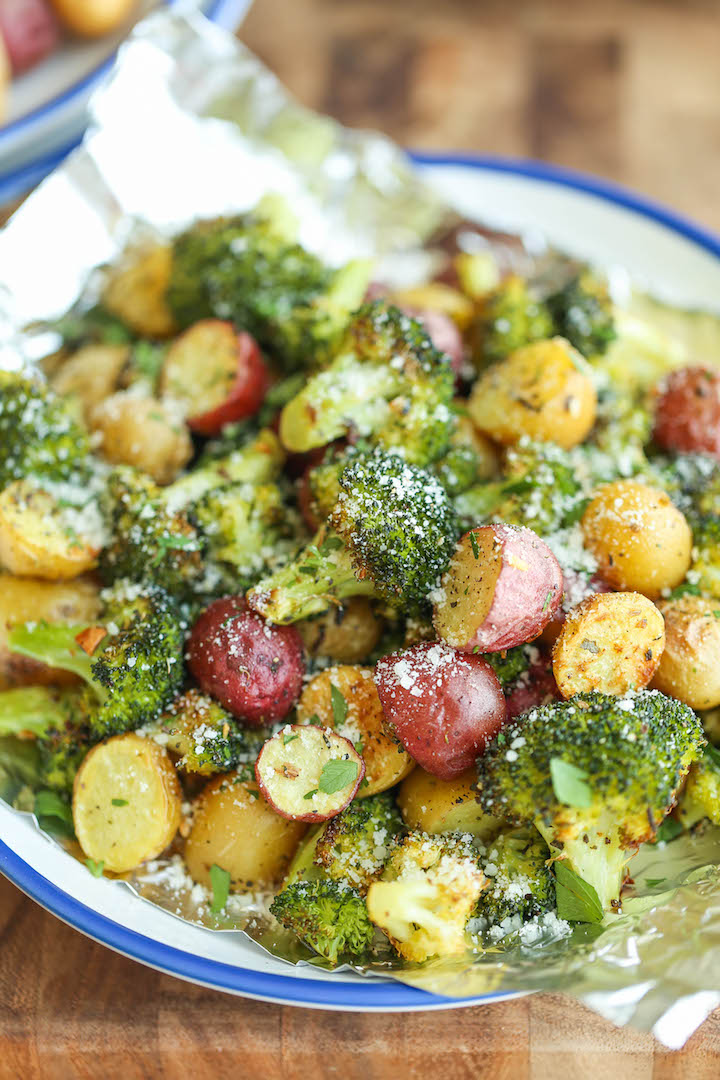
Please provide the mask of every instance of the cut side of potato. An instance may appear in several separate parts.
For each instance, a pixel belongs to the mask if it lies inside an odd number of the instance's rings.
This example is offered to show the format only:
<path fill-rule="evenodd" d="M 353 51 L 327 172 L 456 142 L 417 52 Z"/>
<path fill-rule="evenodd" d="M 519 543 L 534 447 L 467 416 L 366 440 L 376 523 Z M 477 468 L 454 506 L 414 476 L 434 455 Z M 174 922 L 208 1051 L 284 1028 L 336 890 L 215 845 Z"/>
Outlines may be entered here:
<path fill-rule="evenodd" d="M 150 396 L 142 396 L 130 390 L 117 392 L 106 399 L 92 411 L 91 427 L 102 436 L 100 449 L 104 457 L 112 463 L 135 466 L 151 476 L 160 484 L 169 484 L 190 460 L 194 451 L 188 429 L 173 403 L 160 401 Z"/>
<path fill-rule="evenodd" d="M 314 822 L 327 820 L 339 813 L 352 801 L 365 774 L 364 762 L 349 740 L 328 729 L 314 726 L 287 725 L 265 743 L 256 761 L 255 775 L 262 794 L 277 813 L 291 820 Z"/>
<path fill-rule="evenodd" d="M 86 424 L 89 424 L 92 412 L 100 403 L 117 389 L 121 374 L 130 357 L 130 348 L 126 345 L 113 345 L 91 344 L 81 348 L 66 359 L 51 380 L 52 387 L 61 396 L 71 396 L 80 403 Z"/>
<path fill-rule="evenodd" d="M 477 794 L 475 787 L 477 779 L 476 769 L 472 769 L 453 780 L 442 780 L 418 767 L 402 782 L 397 795 L 397 801 L 405 823 L 410 828 L 433 834 L 452 832 L 469 833 L 485 842 L 493 839 L 504 825 L 499 819 L 484 813 L 476 798 Z"/>
<path fill-rule="evenodd" d="M 358 663 L 374 650 L 382 633 L 383 621 L 374 612 L 369 600 L 365 596 L 352 597 L 314 619 L 302 620 L 295 625 L 302 638 L 306 651 L 313 656 L 326 656 L 344 664 Z"/>
<path fill-rule="evenodd" d="M 567 699 L 575 694 L 593 691 L 617 695 L 647 686 L 659 666 L 665 643 L 664 617 L 651 601 L 639 593 L 603 593 L 590 596 L 569 613 L 553 649 L 553 671 L 560 693 Z"/>
<path fill-rule="evenodd" d="M 361 754 L 365 764 L 365 781 L 357 796 L 366 797 L 388 789 L 408 775 L 414 767 L 414 761 L 401 745 L 387 735 L 384 726 L 384 715 L 373 677 L 372 669 L 349 665 L 341 665 L 325 670 L 308 683 L 297 705 L 297 717 L 300 724 L 319 723 L 350 740 Z"/>
<path fill-rule="evenodd" d="M 85 854 L 111 871 L 119 873 L 129 871 L 160 854 L 172 841 L 180 824 L 182 792 L 175 769 L 167 752 L 152 740 L 130 733 L 112 738 L 92 749 L 83 762 L 76 776 L 73 795 L 73 818 L 76 835 Z"/>
<path fill-rule="evenodd" d="M 214 864 L 230 873 L 232 892 L 255 891 L 271 887 L 283 878 L 308 826 L 301 822 L 288 820 L 275 812 L 260 792 L 257 783 L 242 772 L 217 777 L 205 787 L 195 805 L 192 828 L 186 843 L 184 855 L 189 872 L 195 881 L 209 887 L 211 883 L 210 872 Z"/>
<path fill-rule="evenodd" d="M 73 507 L 63 507 L 55 496 L 26 480 L 17 480 L 0 493 L 0 564 L 12 574 L 56 581 L 70 580 L 94 568 L 102 545 L 102 525 L 98 512 L 90 507 L 81 513 Z"/>
<path fill-rule="evenodd" d="M 503 565 L 503 548 L 492 527 L 474 529 L 460 540 L 442 582 L 442 595 L 436 600 L 434 608 L 434 625 L 440 638 L 454 647 L 462 647 L 473 639 L 478 629 L 484 624 L 492 606 L 496 587 Z"/>
<path fill-rule="evenodd" d="M 665 621 L 666 644 L 652 686 L 698 710 L 713 709 L 720 705 L 720 613 L 718 601 L 687 595 L 658 604 Z"/>
<path fill-rule="evenodd" d="M 120 265 L 112 274 L 104 290 L 103 301 L 106 308 L 142 336 L 164 338 L 172 335 L 176 328 L 172 314 L 166 302 L 166 294 L 170 278 L 172 263 L 172 247 L 163 243 L 126 252 Z"/>

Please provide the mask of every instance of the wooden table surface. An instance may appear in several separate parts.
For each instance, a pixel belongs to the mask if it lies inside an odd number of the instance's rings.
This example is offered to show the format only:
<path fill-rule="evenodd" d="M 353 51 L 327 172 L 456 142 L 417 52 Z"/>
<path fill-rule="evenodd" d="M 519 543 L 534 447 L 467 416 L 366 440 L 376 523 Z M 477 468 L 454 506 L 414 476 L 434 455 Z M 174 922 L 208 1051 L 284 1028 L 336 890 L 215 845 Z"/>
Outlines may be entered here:
<path fill-rule="evenodd" d="M 353 125 L 379 127 L 407 146 L 532 156 L 597 173 L 635 187 L 720 231 L 720 1 L 703 0 L 396 0 L 257 0 L 240 35 L 306 103 Z M 0 1077 L 27 1080 L 183 1078 L 218 1080 L 256 1076 L 263 1080 L 337 1077 L 347 1080 L 437 1076 L 438 1080 L 555 1080 L 560 1073 L 576 1080 L 715 1080 L 720 1074 L 720 1010 L 712 1016 L 681 1053 L 669 1054 L 648 1035 L 617 1029 L 561 995 L 544 995 L 478 1008 L 426 1014 L 357 1015 L 286 1008 L 221 995 L 148 970 L 91 942 L 48 915 L 8 883 L 0 879 Z"/>

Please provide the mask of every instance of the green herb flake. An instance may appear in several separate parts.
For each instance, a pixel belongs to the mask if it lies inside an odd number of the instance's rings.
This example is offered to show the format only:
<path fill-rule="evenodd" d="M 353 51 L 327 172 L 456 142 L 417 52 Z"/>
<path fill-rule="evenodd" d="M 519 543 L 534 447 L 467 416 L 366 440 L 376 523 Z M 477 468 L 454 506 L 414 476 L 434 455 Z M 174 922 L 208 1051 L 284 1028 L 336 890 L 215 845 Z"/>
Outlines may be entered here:
<path fill-rule="evenodd" d="M 476 536 L 474 531 L 470 531 L 469 536 L 472 549 L 474 557 L 477 560 L 480 556 L 479 548 Z"/>
<path fill-rule="evenodd" d="M 580 809 L 585 809 L 590 807 L 592 803 L 592 793 L 587 781 L 588 774 L 583 770 L 572 764 L 558 757 L 551 757 L 550 762 L 550 771 L 553 788 L 557 799 L 564 804 Z"/>
<path fill-rule="evenodd" d="M 91 858 L 88 857 L 85 862 L 88 869 L 94 877 L 99 878 L 103 876 L 104 866 L 105 865 L 103 859 L 97 862 Z"/>
<path fill-rule="evenodd" d="M 283 734 L 283 745 L 286 746 L 293 741 L 299 738 L 299 735 L 295 734 Z"/>
<path fill-rule="evenodd" d="M 111 802 L 113 806 L 122 807 L 128 805 L 128 800 L 119 798 L 111 798 Z"/>
<path fill-rule="evenodd" d="M 348 707 L 347 702 L 341 691 L 335 685 L 331 683 L 331 700 L 334 723 L 335 727 L 339 727 L 345 722 L 348 712 Z"/>
<path fill-rule="evenodd" d="M 357 762 L 346 759 L 330 759 L 323 767 L 318 784 L 320 791 L 327 794 L 333 794 L 350 786 L 357 778 L 359 769 Z"/>
<path fill-rule="evenodd" d="M 307 792 L 304 796 L 303 795 L 304 800 L 309 800 L 313 798 L 318 792 L 319 788 L 315 788 Z"/>
<path fill-rule="evenodd" d="M 566 865 L 565 861 L 559 860 L 554 863 L 556 882 L 556 898 L 558 917 L 569 922 L 599 923 L 603 921 L 604 913 L 597 893 L 593 886 L 588 883 Z"/>
<path fill-rule="evenodd" d="M 34 806 L 34 813 L 38 818 L 47 817 L 56 818 L 68 825 L 72 826 L 73 822 L 71 807 L 56 792 L 48 790 L 41 790 L 35 795 Z"/>
<path fill-rule="evenodd" d="M 210 906 L 211 912 L 217 914 L 225 908 L 228 898 L 230 889 L 231 877 L 230 873 L 216 864 L 212 864 L 210 871 L 210 880 L 212 892 L 212 900 Z"/>
<path fill-rule="evenodd" d="M 657 830 L 655 836 L 656 842 L 669 842 L 684 832 L 684 828 L 682 824 L 674 818 L 668 817 L 662 823 Z"/>

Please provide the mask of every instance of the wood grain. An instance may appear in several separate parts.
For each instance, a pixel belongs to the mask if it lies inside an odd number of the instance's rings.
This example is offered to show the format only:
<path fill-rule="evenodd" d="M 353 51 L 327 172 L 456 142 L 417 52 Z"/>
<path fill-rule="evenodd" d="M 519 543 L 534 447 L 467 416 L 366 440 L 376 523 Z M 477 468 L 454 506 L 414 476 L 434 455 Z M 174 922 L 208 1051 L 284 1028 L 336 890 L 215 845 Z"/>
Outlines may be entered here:
<path fill-rule="evenodd" d="M 406 145 L 533 156 L 600 174 L 635 187 L 720 230 L 720 0 L 513 0 L 257 0 L 241 35 L 307 105 L 327 111 L 347 124 L 380 128 Z M 472 1009 L 423 1014 L 359 1015 L 287 1008 L 234 998 L 177 981 L 128 961 L 67 928 L 0 879 L 0 1078 L 31 1080 L 96 1080 L 221 1080 L 225 1078 L 379 1080 L 434 1077 L 443 1080 L 716 1080 L 720 1073 L 720 1010 L 712 1016 L 679 1054 L 666 1051 L 649 1035 L 618 1029 L 561 995 L 544 995 Z"/>

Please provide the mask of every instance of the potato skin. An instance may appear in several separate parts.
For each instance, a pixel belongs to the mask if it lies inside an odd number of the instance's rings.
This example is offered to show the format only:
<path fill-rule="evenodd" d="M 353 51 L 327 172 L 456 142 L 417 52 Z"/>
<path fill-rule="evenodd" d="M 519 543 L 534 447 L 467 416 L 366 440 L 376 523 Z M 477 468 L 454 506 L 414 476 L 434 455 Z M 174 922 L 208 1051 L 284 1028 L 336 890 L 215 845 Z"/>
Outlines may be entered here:
<path fill-rule="evenodd" d="M 402 783 L 397 794 L 397 802 L 406 825 L 411 829 L 416 829 L 432 834 L 451 832 L 469 833 L 485 841 L 492 839 L 501 829 L 502 821 L 484 813 L 477 799 L 476 785 L 477 773 L 475 768 L 468 770 L 452 780 L 443 780 L 427 772 L 418 766 Z"/>
<path fill-rule="evenodd" d="M 525 346 L 486 370 L 476 382 L 468 404 L 469 416 L 479 429 L 501 444 L 508 445 L 515 443 L 524 436 L 539 440 L 552 441 L 565 448 L 571 448 L 585 439 L 594 423 L 597 405 L 596 391 L 590 377 L 584 373 L 585 361 L 565 339 L 557 337 Z"/>
<path fill-rule="evenodd" d="M 33 487 L 23 479 L 9 485 L 0 495 L 0 565 L 13 574 L 55 581 L 71 580 L 96 567 L 100 548 L 85 537 L 78 536 L 67 528 L 56 498 L 40 488 Z"/>
<path fill-rule="evenodd" d="M 600 593 L 588 597 L 569 613 L 553 649 L 553 673 L 562 696 L 567 699 L 575 694 L 593 691 L 616 695 L 647 686 L 657 669 L 665 646 L 664 618 L 649 599 L 638 593 Z"/>
<path fill-rule="evenodd" d="M 317 618 L 302 620 L 294 624 L 302 639 L 306 650 L 312 656 L 327 656 L 341 663 L 352 664 L 362 661 L 376 646 L 382 633 L 383 621 L 374 612 L 368 598 L 359 596 L 350 598 L 339 607 L 334 607 Z"/>
<path fill-rule="evenodd" d="M 702 710 L 714 708 L 720 705 L 720 611 L 717 601 L 686 595 L 673 600 L 663 601 L 658 606 L 665 619 L 666 644 L 652 686 L 666 694 L 677 698 L 692 708 Z"/>
<path fill-rule="evenodd" d="M 307 827 L 303 822 L 287 820 L 276 813 L 262 796 L 255 780 L 243 779 L 241 772 L 218 776 L 205 787 L 196 804 L 193 824 L 185 846 L 185 862 L 194 881 L 210 886 L 210 869 L 214 863 L 231 874 L 231 892 L 244 892 L 268 888 L 281 881 Z"/>
<path fill-rule="evenodd" d="M 186 425 L 170 404 L 148 396 L 141 396 L 131 391 L 120 391 L 107 398 L 92 410 L 91 427 L 102 435 L 101 452 L 110 463 L 133 465 L 151 476 L 160 484 L 169 484 L 192 457 L 193 447 Z"/>
<path fill-rule="evenodd" d="M 150 739 L 127 733 L 112 738 L 94 747 L 82 762 L 75 779 L 73 794 L 73 819 L 77 838 L 85 854 L 104 865 L 105 869 L 119 873 L 131 870 L 160 854 L 172 841 L 180 824 L 182 793 L 176 771 L 166 750 Z"/>
<path fill-rule="evenodd" d="M 92 344 L 80 348 L 65 360 L 51 380 L 52 387 L 60 396 L 72 396 L 78 401 L 82 409 L 85 423 L 90 425 L 93 410 L 117 389 L 121 374 L 130 356 L 130 348 L 125 345 L 112 345 Z"/>
<path fill-rule="evenodd" d="M 121 25 L 130 15 L 136 5 L 135 0 L 50 0 L 57 14 L 70 29 L 83 36 L 94 38 L 108 33 Z"/>
<path fill-rule="evenodd" d="M 41 581 L 0 573 L 0 690 L 21 686 L 40 685 L 68 686 L 77 684 L 80 678 L 72 673 L 53 668 L 9 650 L 7 644 L 9 630 L 30 621 L 65 622 L 73 624 L 92 623 L 97 619 L 100 609 L 99 588 L 91 579 L 79 578 L 70 583 Z"/>
<path fill-rule="evenodd" d="M 634 480 L 620 480 L 601 486 L 586 509 L 581 522 L 585 545 L 597 559 L 599 576 L 616 590 L 640 592 L 651 599 L 657 598 L 665 588 L 672 589 L 683 581 L 691 562 L 692 534 L 684 515 L 672 503 L 664 492 Z"/>
<path fill-rule="evenodd" d="M 720 372 L 711 368 L 691 367 L 672 372 L 663 383 L 656 405 L 654 436 L 656 442 L 665 449 L 677 452 L 704 452 L 720 459 Z"/>
<path fill-rule="evenodd" d="M 332 707 L 331 686 L 335 686 L 344 697 L 348 710 L 345 724 L 338 729 L 339 733 L 362 745 L 362 756 L 365 763 L 365 782 L 358 792 L 359 799 L 389 789 L 409 774 L 414 769 L 414 761 L 403 748 L 385 732 L 383 711 L 374 681 L 372 669 L 351 665 L 340 665 L 325 670 L 310 681 L 304 689 L 297 706 L 298 723 L 307 724 L 313 716 L 317 716 L 325 727 L 336 729 Z"/>
<path fill-rule="evenodd" d="M 164 338 L 172 335 L 176 328 L 172 315 L 165 299 L 170 277 L 172 262 L 172 248 L 168 245 L 158 244 L 127 251 L 118 267 L 114 268 L 103 293 L 103 302 L 106 308 L 142 336 Z M 85 6 L 77 0 L 77 7 Z"/>

